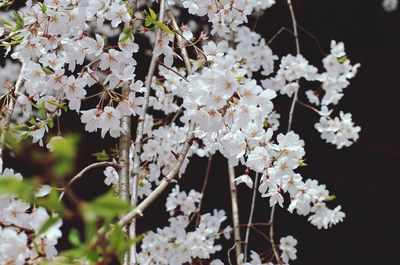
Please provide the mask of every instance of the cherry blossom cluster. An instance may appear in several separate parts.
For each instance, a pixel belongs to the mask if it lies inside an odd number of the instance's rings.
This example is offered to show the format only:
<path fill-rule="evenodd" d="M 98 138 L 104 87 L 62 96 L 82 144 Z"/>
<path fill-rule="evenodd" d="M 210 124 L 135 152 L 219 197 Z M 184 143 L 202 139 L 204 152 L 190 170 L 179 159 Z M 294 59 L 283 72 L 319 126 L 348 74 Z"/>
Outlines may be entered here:
<path fill-rule="evenodd" d="M 123 132 L 119 125 L 121 117 L 125 115 L 135 115 L 140 114 L 139 106 L 143 100 L 135 94 L 142 92 L 142 82 L 133 80 L 136 62 L 131 56 L 138 51 L 138 46 L 133 40 L 133 35 L 128 31 L 121 32 L 117 45 L 108 45 L 104 35 L 95 34 L 91 32 L 108 28 L 120 31 L 121 25 L 129 25 L 131 18 L 124 1 L 49 1 L 41 3 L 34 3 L 27 1 L 26 7 L 20 11 L 20 15 L 23 19 L 23 27 L 14 34 L 19 36 L 20 42 L 13 50 L 12 57 L 21 61 L 24 66 L 22 76 L 25 82 L 24 89 L 17 99 L 18 107 L 29 111 L 32 107 L 44 104 L 45 110 L 45 115 L 36 115 L 27 133 L 33 137 L 33 141 L 42 144 L 42 138 L 48 130 L 48 120 L 60 115 L 62 107 L 67 103 L 70 110 L 80 111 L 82 101 L 88 93 L 97 91 L 101 86 L 99 105 L 94 109 L 82 111 L 82 121 L 86 126 L 87 131 L 92 132 L 99 129 L 103 138 L 108 131 L 112 137 L 117 137 Z M 115 90 L 127 85 L 130 89 L 129 95 L 123 96 Z"/>
<path fill-rule="evenodd" d="M 315 126 L 320 133 L 322 138 L 335 145 L 339 149 L 344 146 L 349 146 L 359 138 L 360 127 L 354 125 L 351 119 L 351 114 L 340 114 L 342 119 L 346 116 L 345 120 L 341 123 L 338 118 L 330 119 L 331 110 L 327 109 L 329 105 L 337 105 L 339 101 L 343 96 L 343 89 L 349 86 L 349 79 L 354 77 L 360 64 L 351 65 L 344 50 L 344 44 L 341 42 L 331 41 L 331 53 L 322 60 L 325 72 L 319 74 L 317 68 L 313 66 L 300 54 L 296 56 L 290 55 L 284 56 L 281 60 L 277 74 L 273 77 L 263 80 L 262 84 L 264 88 L 270 88 L 278 91 L 282 94 L 285 94 L 290 97 L 300 89 L 299 80 L 303 78 L 307 81 L 316 81 L 321 82 L 321 87 L 317 90 L 307 90 L 305 93 L 310 103 L 322 108 L 318 112 L 321 117 L 319 122 Z M 335 137 L 327 136 L 328 130 L 337 136 Z"/>
<path fill-rule="evenodd" d="M 20 66 L 12 62 L 7 64 L 0 76 L 0 97 L 9 99 L 17 79 L 25 83 L 15 95 L 16 108 L 14 119 L 26 125 L 16 126 L 21 136 L 33 138 L 33 142 L 43 146 L 43 137 L 53 126 L 53 120 L 68 110 L 76 111 L 87 132 L 100 132 L 101 137 L 108 135 L 116 139 L 127 133 L 120 124 L 123 117 L 137 116 L 139 121 L 144 120 L 142 140 L 139 149 L 132 141 L 129 154 L 129 172 L 137 177 L 137 196 L 140 200 L 152 194 L 154 190 L 174 168 L 189 133 L 190 123 L 195 124 L 194 137 L 190 142 L 191 146 L 177 175 L 182 177 L 192 156 L 208 157 L 219 151 L 232 166 L 242 166 L 247 169 L 235 179 L 236 184 L 244 183 L 250 188 L 256 185 L 262 197 L 269 198 L 269 206 L 285 207 L 290 212 L 309 217 L 308 221 L 320 229 L 326 229 L 342 221 L 345 216 L 340 205 L 333 209 L 327 207 L 333 197 L 324 185 L 315 180 L 303 178 L 298 172 L 300 167 L 305 166 L 305 143 L 290 127 L 287 133 L 280 133 L 280 115 L 275 111 L 273 101 L 281 93 L 319 114 L 320 119 L 314 126 L 324 140 L 340 149 L 357 141 L 361 129 L 353 123 L 351 114 L 340 111 L 339 117 L 331 117 L 333 106 L 337 105 L 358 69 L 359 64 L 352 65 L 344 50 L 344 43 L 331 41 L 330 54 L 322 59 L 323 71 L 314 66 L 301 54 L 288 54 L 280 58 L 274 54 L 266 40 L 243 24 L 251 14 L 271 7 L 276 0 L 204 0 L 169 1 L 167 7 L 181 4 L 190 14 L 207 17 L 212 26 L 211 35 L 219 34 L 220 40 L 208 40 L 208 36 L 202 32 L 198 40 L 186 25 L 172 32 L 167 24 L 158 24 L 158 34 L 141 27 L 151 40 L 155 39 L 153 54 L 159 64 L 157 73 L 146 85 L 135 77 L 136 60 L 132 57 L 140 50 L 134 39 L 134 24 L 146 20 L 145 15 L 133 15 L 122 0 L 56 0 L 30 1 L 16 15 L 15 27 L 8 23 L 0 31 L 0 38 L 16 40 L 16 45 L 10 44 L 6 53 L 23 64 L 20 77 L 9 73 L 20 71 Z M 139 264 L 183 264 L 197 260 L 212 260 L 211 255 L 222 249 L 216 242 L 223 235 L 229 239 L 231 227 L 221 228 L 226 218 L 223 209 L 200 215 L 202 194 L 193 190 L 188 193 L 175 186 L 167 198 L 166 209 L 170 213 L 169 225 L 145 236 L 137 257 Z M 31 206 L 11 195 L 0 195 L 0 263 L 21 264 L 38 257 L 54 257 L 57 253 L 55 246 L 60 235 L 60 223 L 33 239 L 30 233 L 35 234 L 50 216 L 44 208 Z M 192 69 L 179 68 L 174 59 L 179 57 L 174 49 L 175 36 L 183 37 L 184 46 L 195 51 L 198 58 L 189 62 Z M 287 235 L 277 245 L 282 261 L 286 264 L 295 259 L 297 240 Z M 106 185 L 118 186 L 120 178 L 117 168 L 107 167 L 104 171 Z M 251 252 L 250 261 L 244 260 L 247 252 L 237 257 L 239 264 L 254 265 L 266 264 L 256 252 Z M 303 84 L 318 83 L 320 87 L 304 91 L 308 104 L 298 100 Z M 99 99 L 95 108 L 87 109 L 83 103 L 92 98 Z M 21 181 L 22 177 L 7 168 L 0 177 L 12 176 Z M 385 9 L 394 9 L 398 1 L 384 1 Z M 260 183 L 253 183 L 253 173 L 261 176 Z M 138 168 L 135 162 L 136 149 L 140 151 Z M 151 12 L 147 20 L 155 21 L 156 15 Z M 210 264 L 217 265 L 224 264 L 219 260 L 213 260 Z M 36 196 L 45 196 L 46 192 L 41 190 Z M 150 113 L 144 113 L 147 109 L 147 99 Z"/>
<path fill-rule="evenodd" d="M 298 215 L 304 215 L 312 214 L 309 218 L 310 222 L 319 228 L 324 227 L 325 229 L 343 220 L 345 214 L 339 210 L 342 208 L 338 205 L 334 210 L 330 210 L 324 202 L 330 198 L 329 192 L 324 185 L 320 185 L 317 180 L 308 179 L 303 181 L 302 176 L 294 171 L 303 164 L 304 148 L 304 143 L 295 132 L 290 132 L 286 134 L 278 134 L 276 144 L 269 140 L 262 146 L 257 146 L 252 149 L 247 157 L 246 166 L 250 169 L 262 175 L 260 185 L 258 189 L 262 197 L 268 197 L 270 206 L 277 204 L 282 207 L 284 202 L 283 193 L 288 193 L 290 198 L 290 203 L 287 209 L 292 213 L 295 209 Z M 249 187 L 253 187 L 253 181 L 249 175 L 246 173 L 236 178 L 237 184 L 242 182 L 246 183 Z"/>
<path fill-rule="evenodd" d="M 141 251 L 138 255 L 138 260 L 139 264 L 168 264 L 181 265 L 196 259 L 210 259 L 211 255 L 221 250 L 221 246 L 216 244 L 216 240 L 220 239 L 222 235 L 229 239 L 231 230 L 229 226 L 223 229 L 221 227 L 222 223 L 227 219 L 223 210 L 215 210 L 211 213 L 202 214 L 199 218 L 199 223 L 193 231 L 188 231 L 188 227 L 190 223 L 192 214 L 196 212 L 198 206 L 201 199 L 202 195 L 192 189 L 188 195 L 186 192 L 180 191 L 179 186 L 175 186 L 167 198 L 166 207 L 172 217 L 169 220 L 169 226 L 162 228 L 157 228 L 157 232 L 150 231 L 144 238 L 141 247 Z"/>
<path fill-rule="evenodd" d="M 238 1 L 222 0 L 214 1 L 216 0 L 206 0 L 202 1 L 196 0 L 185 0 L 181 1 L 184 8 L 187 8 L 189 13 L 198 16 L 207 16 L 212 25 L 211 35 L 218 34 L 223 37 L 232 31 L 236 31 L 237 27 L 242 24 L 247 22 L 247 16 L 251 15 L 254 10 L 263 10 L 268 8 L 275 4 L 275 0 L 266 0 L 262 1 L 256 0 L 242 0 Z"/>
<path fill-rule="evenodd" d="M 339 117 L 332 119 L 328 116 L 324 116 L 322 115 L 319 122 L 315 124 L 315 128 L 321 133 L 321 137 L 329 143 L 336 145 L 339 150 L 344 146 L 348 147 L 353 144 L 353 142 L 357 141 L 359 137 L 359 133 L 361 129 L 359 126 L 354 126 L 350 113 L 346 113 L 346 114 L 341 111 Z"/>
<path fill-rule="evenodd" d="M 396 10 L 398 6 L 398 0 L 383 0 L 382 4 L 382 8 L 383 7 L 385 11 L 390 12 L 392 12 Z"/>
<path fill-rule="evenodd" d="M 42 207 L 35 207 L 15 197 L 15 195 L 9 194 L 0 194 L 0 264 L 8 264 L 23 265 L 30 261 L 37 260 L 43 257 L 53 258 L 57 255 L 56 245 L 58 240 L 61 236 L 60 226 L 62 225 L 62 221 L 60 220 L 43 233 L 39 234 L 39 232 L 42 227 L 50 217 L 46 209 Z M 22 175 L 13 171 L 15 170 L 6 168 L 0 175 L 0 179 L 11 178 L 22 181 Z M 36 193 L 36 197 L 41 197 L 46 196 L 49 192 L 50 186 L 42 186 Z"/>

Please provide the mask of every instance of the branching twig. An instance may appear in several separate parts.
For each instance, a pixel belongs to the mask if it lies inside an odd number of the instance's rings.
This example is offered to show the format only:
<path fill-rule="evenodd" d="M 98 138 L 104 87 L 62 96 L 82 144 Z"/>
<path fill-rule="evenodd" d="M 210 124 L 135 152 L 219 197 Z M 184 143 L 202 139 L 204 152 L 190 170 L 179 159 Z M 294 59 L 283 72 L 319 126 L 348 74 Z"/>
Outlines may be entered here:
<path fill-rule="evenodd" d="M 130 195 L 131 205 L 136 206 L 137 204 L 137 187 L 138 175 L 140 167 L 140 155 L 145 123 L 149 102 L 150 93 L 152 81 L 156 67 L 158 58 L 153 49 L 153 52 L 147 76 L 145 82 L 145 86 L 144 101 L 142 109 L 143 116 L 139 118 L 136 130 L 136 136 L 134 146 L 133 162 L 133 166 L 132 177 L 130 187 Z M 129 265 L 136 264 L 136 246 L 132 245 L 130 248 L 130 253 L 128 258 L 129 262 Z M 130 219 L 131 222 L 129 226 L 129 238 L 136 238 L 136 224 L 134 219 Z M 158 21 L 162 23 L 164 21 L 165 9 L 165 0 L 161 0 Z M 156 33 L 156 40 L 155 45 L 157 45 L 158 40 L 161 39 L 161 32 L 160 28 L 157 28 Z M 132 6 L 135 10 L 136 5 L 136 1 L 131 1 Z"/>
<path fill-rule="evenodd" d="M 189 220 L 189 222 L 190 224 L 194 217 L 195 219 L 196 217 L 196 227 L 198 226 L 200 219 L 201 213 L 201 209 L 204 195 L 205 189 L 207 185 L 208 181 L 208 178 L 211 170 L 212 154 L 208 159 L 208 161 L 205 176 L 203 181 L 203 185 L 201 191 L 201 196 L 200 201 L 197 208 L 194 213 L 194 214 L 191 220 Z"/>
<path fill-rule="evenodd" d="M 280 258 L 276 248 L 276 244 L 274 240 L 274 225 L 273 227 L 275 209 L 275 205 L 274 205 L 271 210 L 270 221 L 269 219 L 270 227 L 269 234 L 272 247 L 275 258 L 279 264 L 283 264 Z M 293 8 L 292 2 L 291 0 L 287 0 L 287 2 L 292 20 L 294 36 L 295 40 L 296 48 L 296 53 L 300 55 L 300 47 L 297 26 L 297 22 L 295 14 Z M 294 94 L 289 114 L 288 128 L 288 132 L 291 130 L 293 118 L 294 110 L 297 101 L 298 95 L 298 89 Z"/>
<path fill-rule="evenodd" d="M 189 126 L 188 134 L 183 148 L 173 168 L 162 180 L 155 190 L 142 201 L 137 207 L 122 218 L 120 220 L 118 223 L 119 225 L 124 226 L 139 216 L 143 216 L 143 212 L 155 201 L 168 186 L 169 184 L 178 173 L 188 153 L 193 141 L 193 133 L 195 126 L 193 122 Z"/>
<path fill-rule="evenodd" d="M 297 22 L 293 8 L 291 0 L 287 0 L 292 20 L 293 26 L 294 35 L 296 47 L 296 53 L 299 54 L 300 54 L 300 47 L 298 33 L 297 26 Z M 293 98 L 289 114 L 288 131 L 290 131 L 292 126 L 292 122 L 293 118 L 294 110 L 298 96 L 298 90 L 296 90 L 296 91 Z"/>
<path fill-rule="evenodd" d="M 191 74 L 191 65 L 187 50 L 185 46 L 185 43 L 181 35 L 182 34 L 176 34 L 176 37 L 178 41 L 179 46 L 181 50 L 181 52 L 185 66 L 189 74 Z M 167 12 L 168 16 L 170 17 L 172 21 L 172 25 L 174 29 L 177 33 L 180 33 L 180 29 L 177 23 L 175 18 L 172 13 L 171 9 L 170 8 Z"/>
<path fill-rule="evenodd" d="M 237 191 L 235 181 L 235 176 L 234 167 L 233 167 L 228 164 L 229 181 L 230 185 L 231 203 L 232 207 L 232 211 L 233 227 L 234 225 L 233 231 L 235 243 L 237 243 L 241 241 L 240 231 L 239 224 L 239 213 L 237 197 Z M 238 260 L 239 256 L 241 253 L 241 246 L 240 244 L 236 244 L 235 249 L 236 256 L 236 260 Z"/>
<path fill-rule="evenodd" d="M 252 200 L 249 218 L 248 223 L 248 225 L 246 229 L 245 239 L 244 250 L 244 255 L 245 259 L 243 260 L 247 261 L 247 255 L 248 245 L 250 230 L 250 226 L 252 223 L 253 216 L 254 212 L 257 189 L 259 177 L 259 173 L 257 172 L 255 177 L 254 184 L 253 192 L 252 196 Z"/>
<path fill-rule="evenodd" d="M 118 165 L 117 163 L 111 162 L 96 162 L 98 163 L 94 163 L 88 166 L 83 169 L 77 174 L 68 182 L 64 188 L 63 192 L 60 195 L 59 199 L 61 202 L 61 200 L 65 194 L 66 190 L 68 190 L 74 182 L 83 177 L 84 174 L 89 171 L 95 168 L 101 167 L 112 166 L 117 167 Z"/>
<path fill-rule="evenodd" d="M 6 108 L 6 113 L 5 118 L 2 124 L 1 123 L 0 138 L 0 172 L 4 171 L 3 170 L 3 161 L 4 157 L 5 141 L 6 133 L 8 130 L 10 126 L 11 119 L 14 111 L 15 105 L 15 98 L 11 96 L 13 94 L 15 95 L 20 89 L 22 87 L 23 81 L 23 72 L 25 68 L 25 64 L 23 64 L 20 71 L 17 81 L 10 97 L 10 99 L 7 107 Z"/>
<path fill-rule="evenodd" d="M 131 189 L 130 185 L 136 185 L 135 181 L 130 182 L 130 159 L 131 133 L 131 116 L 132 115 L 121 117 L 121 128 L 123 129 L 123 133 L 119 139 L 119 148 L 120 154 L 118 159 L 120 164 L 118 184 L 118 190 L 119 198 L 125 201 L 130 201 L 131 196 L 136 197 L 136 188 L 132 187 Z M 126 253 L 124 261 L 124 265 L 136 264 L 136 245 L 132 244 L 130 247 L 130 251 Z M 133 222 L 129 227 L 129 236 L 135 238 L 135 225 Z M 129 96 L 130 90 L 129 86 L 124 85 L 122 89 L 122 94 L 127 97 Z"/>

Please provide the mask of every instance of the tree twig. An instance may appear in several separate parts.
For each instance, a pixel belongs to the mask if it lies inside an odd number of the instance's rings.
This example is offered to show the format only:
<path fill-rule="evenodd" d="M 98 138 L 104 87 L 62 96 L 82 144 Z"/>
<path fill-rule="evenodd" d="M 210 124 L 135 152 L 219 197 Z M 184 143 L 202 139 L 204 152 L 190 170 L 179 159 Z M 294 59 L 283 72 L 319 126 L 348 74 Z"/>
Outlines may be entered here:
<path fill-rule="evenodd" d="M 208 182 L 208 178 L 210 174 L 211 169 L 212 155 L 208 158 L 208 161 L 206 171 L 203 182 L 203 185 L 201 191 L 201 196 L 200 201 L 194 215 L 193 216 L 189 221 L 190 224 L 194 218 L 196 218 L 196 228 L 198 225 L 200 220 L 202 203 L 203 201 L 204 193 Z"/>
<path fill-rule="evenodd" d="M 157 64 L 157 58 L 158 58 L 153 49 L 153 52 L 147 76 L 145 81 L 145 85 L 144 102 L 142 108 L 143 117 L 139 117 L 137 126 L 136 131 L 136 135 L 134 144 L 133 163 L 132 177 L 130 183 L 130 197 L 131 205 L 136 206 L 137 204 L 137 188 L 138 174 L 140 170 L 140 155 L 145 123 L 149 102 L 150 93 L 152 81 Z M 130 248 L 129 261 L 129 265 L 133 264 L 134 265 L 136 264 L 136 246 L 133 244 Z M 134 217 L 129 225 L 129 236 L 131 239 L 136 237 L 136 223 Z M 164 21 L 165 9 L 165 0 L 161 0 L 158 21 L 162 23 Z M 156 40 L 155 45 L 157 45 L 158 40 L 161 39 L 161 32 L 160 28 L 157 28 L 156 33 Z M 136 1 L 131 1 L 132 7 L 136 10 Z"/>
<path fill-rule="evenodd" d="M 4 162 L 3 163 L 4 156 L 5 144 L 5 140 L 6 134 L 10 126 L 12 116 L 14 111 L 15 105 L 15 96 L 13 98 L 11 94 L 9 103 L 6 109 L 6 113 L 5 118 L 2 124 L 0 132 L 0 174 L 3 170 Z M 25 68 L 25 64 L 22 64 L 19 75 L 13 90 L 11 93 L 15 95 L 21 88 L 23 84 L 23 72 Z"/>
<path fill-rule="evenodd" d="M 195 123 L 190 123 L 185 143 L 181 152 L 172 170 L 163 178 L 158 186 L 134 209 L 126 215 L 119 220 L 118 225 L 124 226 L 133 220 L 140 216 L 143 216 L 143 212 L 153 203 L 155 199 L 157 199 L 168 186 L 169 184 L 178 173 L 189 151 L 193 141 L 193 134 L 195 126 Z"/>
<path fill-rule="evenodd" d="M 131 133 L 131 124 L 132 116 L 130 115 L 128 116 L 123 116 L 121 119 L 121 128 L 123 129 L 123 133 L 119 139 L 119 149 L 120 153 L 118 161 L 120 165 L 119 172 L 118 186 L 118 190 L 119 198 L 125 201 L 130 201 L 131 196 L 136 197 L 136 189 L 131 187 L 130 185 L 136 185 L 135 181 L 130 182 L 130 159 Z M 124 260 L 124 265 L 136 264 L 136 245 L 132 244 L 129 249 L 129 252 L 126 253 Z M 124 85 L 122 89 L 122 95 L 128 97 L 130 92 L 130 86 Z M 128 227 L 130 237 L 134 237 L 135 231 L 135 224 L 130 224 L 129 229 Z M 123 229 L 126 231 L 126 228 Z"/>
<path fill-rule="evenodd" d="M 188 72 L 188 74 L 191 74 L 191 65 L 187 50 L 185 46 L 185 43 L 181 35 L 182 34 L 176 34 L 176 39 L 177 37 L 178 42 L 181 52 L 185 66 Z M 168 15 L 172 21 L 172 25 L 174 29 L 177 33 L 180 33 L 180 29 L 177 23 L 175 18 L 172 13 L 171 9 L 170 8 L 167 12 Z"/>
<path fill-rule="evenodd" d="M 247 261 L 247 255 L 249 238 L 250 230 L 250 226 L 252 223 L 253 216 L 254 212 L 256 198 L 258 182 L 259 180 L 259 173 L 257 172 L 255 177 L 254 184 L 253 192 L 252 197 L 251 207 L 249 216 L 248 225 L 246 229 L 245 239 L 244 248 L 244 255 L 245 259 L 243 260 Z"/>
<path fill-rule="evenodd" d="M 65 194 L 66 190 L 70 188 L 73 183 L 79 179 L 82 178 L 85 173 L 95 168 L 101 167 L 112 166 L 116 167 L 119 165 L 117 164 L 118 163 L 106 161 L 108 162 L 99 162 L 89 165 L 83 169 L 77 174 L 68 182 L 64 188 L 63 192 L 60 194 L 59 198 L 60 202 Z"/>
<path fill-rule="evenodd" d="M 241 241 L 241 240 L 239 224 L 239 213 L 237 197 L 237 191 L 235 181 L 235 176 L 234 167 L 228 164 L 228 170 L 230 187 L 231 201 L 232 209 L 232 213 L 233 227 L 234 225 L 233 231 L 234 239 L 236 244 L 235 247 L 236 260 L 238 261 L 239 256 L 241 253 L 241 245 L 237 243 Z"/>
<path fill-rule="evenodd" d="M 274 240 L 274 221 L 275 205 L 274 205 L 271 210 L 270 218 L 269 222 L 270 226 L 269 232 L 270 242 L 272 246 L 273 252 L 276 260 L 279 264 L 283 264 L 283 263 L 280 258 L 278 252 L 276 248 L 276 244 Z M 287 0 L 292 21 L 294 35 L 296 47 L 296 53 L 300 55 L 300 47 L 297 26 L 297 22 L 295 14 L 293 8 L 292 2 L 291 0 Z M 298 89 L 294 94 L 289 114 L 288 128 L 287 131 L 288 132 L 291 130 L 295 106 L 297 101 L 298 95 Z"/>

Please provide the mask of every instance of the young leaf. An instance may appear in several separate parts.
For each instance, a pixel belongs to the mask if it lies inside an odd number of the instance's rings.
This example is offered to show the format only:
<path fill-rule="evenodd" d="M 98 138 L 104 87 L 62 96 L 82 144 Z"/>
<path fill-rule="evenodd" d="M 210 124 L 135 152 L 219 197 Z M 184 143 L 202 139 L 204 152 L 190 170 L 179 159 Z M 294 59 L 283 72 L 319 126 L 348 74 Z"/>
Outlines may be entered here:
<path fill-rule="evenodd" d="M 77 247 L 79 247 L 82 243 L 80 238 L 80 234 L 78 230 L 74 228 L 72 228 L 68 236 L 68 239 L 72 246 Z"/>
<path fill-rule="evenodd" d="M 39 236 L 45 233 L 52 227 L 55 225 L 61 220 L 59 216 L 55 215 L 54 215 L 47 219 L 47 220 L 42 226 L 39 230 L 37 234 L 37 236 Z"/>

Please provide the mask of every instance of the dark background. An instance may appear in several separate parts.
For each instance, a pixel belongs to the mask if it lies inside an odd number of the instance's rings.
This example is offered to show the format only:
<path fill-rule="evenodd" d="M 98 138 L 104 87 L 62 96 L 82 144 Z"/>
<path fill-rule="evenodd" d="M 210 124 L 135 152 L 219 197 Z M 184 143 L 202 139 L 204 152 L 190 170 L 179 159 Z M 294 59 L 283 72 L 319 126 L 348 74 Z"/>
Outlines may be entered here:
<path fill-rule="evenodd" d="M 351 147 L 339 151 L 333 146 L 324 142 L 313 126 L 318 119 L 316 114 L 300 106 L 296 107 L 293 128 L 306 142 L 306 161 L 309 166 L 301 169 L 303 177 L 314 178 L 325 184 L 337 198 L 331 205 L 341 204 L 346 214 L 345 221 L 328 230 L 319 230 L 307 222 L 305 217 L 292 215 L 282 208 L 276 208 L 275 231 L 277 241 L 281 236 L 292 235 L 298 239 L 298 259 L 290 264 L 318 265 L 323 264 L 396 264 L 400 233 L 398 211 L 400 177 L 397 168 L 400 158 L 400 145 L 398 127 L 399 120 L 400 78 L 400 12 L 386 13 L 381 7 L 381 1 L 363 0 L 293 0 L 298 24 L 317 37 L 319 44 L 325 52 L 329 53 L 330 40 L 344 41 L 351 63 L 362 63 L 357 76 L 353 79 L 337 109 L 352 113 L 354 122 L 362 127 L 359 141 Z M 222 208 L 230 215 L 229 189 L 226 162 L 221 155 L 215 155 L 212 162 L 212 169 L 203 204 L 203 213 Z M 282 26 L 292 29 L 288 7 L 284 1 L 278 1 L 276 5 L 267 11 L 258 23 L 257 30 L 268 41 Z M 51 174 L 46 168 L 48 161 L 44 158 L 32 162 L 31 151 L 15 158 L 7 157 L 6 165 L 16 168 L 27 176 L 40 175 L 42 179 L 49 179 Z M 102 150 L 100 134 L 83 134 L 75 173 L 95 160 L 90 154 Z M 88 200 L 107 189 L 102 183 L 102 169 L 90 173 L 73 188 L 83 199 Z M 167 223 L 168 215 L 164 210 L 165 196 L 158 203 L 150 207 L 139 221 L 139 231 L 145 231 Z M 194 157 L 187 172 L 179 182 L 184 189 L 194 188 L 200 192 L 207 160 Z M 317 47 L 317 42 L 307 34 L 300 30 L 300 42 L 302 54 L 316 66 L 321 66 L 322 55 Z M 284 31 L 270 46 L 279 55 L 296 52 L 293 37 Z M 241 218 L 240 223 L 247 223 L 251 199 L 251 191 L 243 184 L 238 187 Z M 254 222 L 267 222 L 269 215 L 268 200 L 257 196 Z M 78 116 L 69 113 L 62 121 L 63 132 L 70 131 L 83 132 L 83 126 L 77 122 Z M 282 131 L 286 130 L 290 100 L 283 97 L 275 102 L 282 116 L 281 121 Z M 262 252 L 270 248 L 269 243 L 251 231 L 250 249 Z M 224 249 L 216 256 L 226 260 L 226 251 L 234 244 L 221 239 Z M 147 69 L 146 60 L 139 59 L 143 66 L 138 68 L 138 75 L 142 80 Z M 64 227 L 80 224 L 79 220 L 69 220 Z M 115 141 L 107 138 L 106 145 L 113 146 Z M 66 239 L 61 241 L 61 248 L 67 247 Z M 244 169 L 238 168 L 236 174 L 242 174 Z M 312 87 L 302 86 L 302 92 Z"/>

